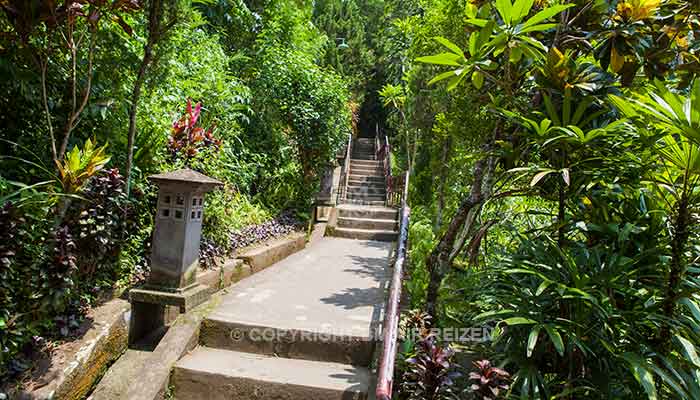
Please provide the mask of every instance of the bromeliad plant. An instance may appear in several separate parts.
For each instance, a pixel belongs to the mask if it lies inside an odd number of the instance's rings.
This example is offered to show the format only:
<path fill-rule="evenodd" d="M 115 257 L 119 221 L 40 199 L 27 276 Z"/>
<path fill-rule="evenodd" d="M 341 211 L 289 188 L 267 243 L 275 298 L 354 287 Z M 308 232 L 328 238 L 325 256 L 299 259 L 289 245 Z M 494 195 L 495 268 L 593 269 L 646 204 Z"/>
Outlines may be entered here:
<path fill-rule="evenodd" d="M 168 146 L 173 162 L 182 161 L 187 165 L 199 154 L 203 152 L 219 150 L 222 141 L 214 137 L 213 132 L 215 126 L 213 125 L 207 129 L 197 126 L 200 116 L 202 107 L 201 103 L 197 103 L 193 108 L 191 99 L 187 99 L 186 113 L 178 120 L 174 122 L 172 128 Z"/>

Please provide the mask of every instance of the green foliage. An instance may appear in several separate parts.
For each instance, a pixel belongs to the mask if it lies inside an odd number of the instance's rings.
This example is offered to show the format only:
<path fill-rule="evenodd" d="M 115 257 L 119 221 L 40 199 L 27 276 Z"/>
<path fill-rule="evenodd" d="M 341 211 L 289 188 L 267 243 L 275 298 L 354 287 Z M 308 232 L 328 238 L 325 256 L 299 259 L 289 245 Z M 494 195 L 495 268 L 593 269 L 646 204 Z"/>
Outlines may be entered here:
<path fill-rule="evenodd" d="M 207 210 L 203 226 L 203 236 L 208 239 L 212 240 L 214 244 L 222 248 L 227 248 L 230 244 L 230 238 L 231 232 L 249 225 L 255 225 L 260 224 L 270 219 L 271 215 L 267 210 L 252 202 L 244 196 L 230 187 L 225 188 L 214 192 L 207 196 Z"/>
<path fill-rule="evenodd" d="M 313 190 L 320 171 L 331 161 L 349 133 L 350 123 L 350 116 L 348 107 L 349 95 L 343 80 L 333 72 L 319 68 L 307 54 L 291 49 L 271 48 L 266 51 L 256 85 L 256 91 L 265 93 L 266 97 L 259 99 L 260 105 L 265 111 L 266 122 L 273 121 L 268 127 L 294 144 L 297 158 L 301 167 L 303 188 Z"/>
<path fill-rule="evenodd" d="M 697 5 L 678 2 L 638 1 L 567 3 L 518 0 L 462 3 L 454 1 L 421 2 L 421 18 L 411 15 L 413 2 L 391 2 L 407 11 L 389 21 L 406 37 L 407 48 L 394 45 L 382 59 L 401 63 L 401 71 L 389 83 L 407 82 L 405 105 L 430 104 L 426 107 L 406 110 L 406 118 L 415 129 L 424 119 L 434 136 L 419 146 L 411 199 L 413 208 L 421 210 L 421 220 L 410 233 L 419 271 L 432 272 L 428 256 L 443 239 L 452 212 L 471 197 L 473 180 L 479 180 L 481 204 L 470 212 L 449 246 L 451 270 L 441 277 L 439 326 L 486 324 L 497 329 L 489 350 L 515 378 L 507 396 L 526 398 L 699 398 L 698 386 L 696 297 L 698 228 L 689 211 L 697 205 L 697 118 L 696 47 L 685 42 L 695 37 Z M 480 164 L 487 166 L 482 179 L 456 166 Z M 410 287 L 426 287 L 427 273 L 411 275 Z M 476 124 L 482 135 L 462 136 Z M 485 108 L 494 114 L 490 118 L 474 119 Z M 472 116 L 455 111 L 467 104 Z M 396 32 L 387 31 L 387 39 L 394 40 Z M 427 235 L 431 221 L 434 235 Z M 653 35 L 651 31 L 674 33 Z"/>
<path fill-rule="evenodd" d="M 366 24 L 365 10 L 350 4 L 341 15 L 356 15 L 349 26 L 334 27 L 326 14 L 343 9 L 340 3 L 327 2 L 323 7 L 283 0 L 248 3 L 232 0 L 184 2 L 166 1 L 164 20 L 175 21 L 153 50 L 155 59 L 146 73 L 137 112 L 131 195 L 127 199 L 117 167 L 126 166 L 130 101 L 148 33 L 148 1 L 135 8 L 136 2 L 83 2 L 65 13 L 23 2 L 0 3 L 0 22 L 7 34 L 0 37 L 0 71 L 2 75 L 0 105 L 15 112 L 0 116 L 2 176 L 0 182 L 3 235 L 0 298 L 0 376 L 4 383 L 31 366 L 24 361 L 43 344 L 42 335 L 52 340 L 71 335 L 90 304 L 141 281 L 147 276 L 156 189 L 145 178 L 154 173 L 188 166 L 224 182 L 226 187 L 209 195 L 203 230 L 202 262 L 225 254 L 239 240 L 234 233 L 252 225 L 262 225 L 287 207 L 309 207 L 319 171 L 330 162 L 351 128 L 348 83 L 353 80 L 355 95 L 362 98 L 362 78 L 372 66 L 369 39 L 353 27 Z M 332 64 L 330 41 L 313 24 L 314 18 L 328 22 L 322 29 L 354 36 L 348 40 L 358 51 Z M 65 137 L 65 158 L 53 154 L 52 133 L 59 149 Z M 182 119 L 182 106 L 188 98 L 193 104 Z M 108 154 L 94 143 L 110 143 Z M 281 230 L 299 229 L 290 222 Z"/>
<path fill-rule="evenodd" d="M 315 24 L 327 37 L 324 47 L 323 65 L 332 67 L 336 71 L 348 79 L 354 98 L 361 97 L 366 88 L 375 63 L 375 54 L 370 46 L 371 36 L 371 30 L 375 27 L 370 24 L 373 12 L 379 2 L 371 0 L 354 0 L 348 1 L 325 0 L 314 2 L 313 19 Z"/>
<path fill-rule="evenodd" d="M 417 308 L 421 306 L 427 292 L 428 273 L 426 269 L 425 260 L 435 244 L 436 239 L 429 220 L 418 220 L 415 215 L 418 214 L 414 211 L 413 221 L 410 227 L 409 234 L 412 243 L 409 252 L 409 276 L 405 284 L 408 295 L 411 300 L 411 304 L 412 308 Z"/>

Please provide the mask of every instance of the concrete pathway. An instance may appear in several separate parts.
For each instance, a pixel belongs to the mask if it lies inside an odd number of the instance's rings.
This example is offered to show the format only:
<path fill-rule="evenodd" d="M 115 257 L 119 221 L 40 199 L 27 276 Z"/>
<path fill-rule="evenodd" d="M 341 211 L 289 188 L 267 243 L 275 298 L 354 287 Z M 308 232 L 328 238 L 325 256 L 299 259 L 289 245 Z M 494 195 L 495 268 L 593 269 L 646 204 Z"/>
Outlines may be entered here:
<path fill-rule="evenodd" d="M 232 287 L 219 306 L 209 315 L 208 319 L 257 326 L 369 338 L 373 324 L 379 321 L 389 278 L 388 261 L 394 243 L 371 241 L 363 241 L 334 238 L 324 238 L 321 242 L 291 256 Z"/>
<path fill-rule="evenodd" d="M 395 243 L 325 237 L 318 242 L 264 270 L 230 287 L 220 303 L 203 322 L 200 335 L 201 346 L 178 362 L 174 370 L 172 381 L 177 399 L 344 399 L 366 399 L 371 391 L 371 375 L 369 368 L 373 355 L 391 274 L 390 263 Z"/>

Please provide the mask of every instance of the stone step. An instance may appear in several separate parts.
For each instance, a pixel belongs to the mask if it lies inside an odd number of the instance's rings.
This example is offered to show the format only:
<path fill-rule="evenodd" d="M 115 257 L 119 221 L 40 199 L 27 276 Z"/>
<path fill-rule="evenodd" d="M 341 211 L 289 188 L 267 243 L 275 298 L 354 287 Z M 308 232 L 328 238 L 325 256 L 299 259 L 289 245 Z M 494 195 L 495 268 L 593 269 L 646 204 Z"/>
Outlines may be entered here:
<path fill-rule="evenodd" d="M 366 400 L 370 389 L 370 371 L 365 368 L 341 364 L 288 359 L 200 347 L 179 361 L 174 367 L 171 382 L 174 387 L 175 399 L 180 400 L 208 399 L 213 400 L 272 400 L 276 399 L 303 400 Z"/>
<path fill-rule="evenodd" d="M 376 160 L 376 155 L 373 154 L 369 155 L 356 155 L 353 153 L 352 157 L 353 159 L 368 160 Z"/>
<path fill-rule="evenodd" d="M 378 180 L 385 181 L 385 176 L 382 172 L 378 172 L 358 171 L 354 170 L 349 173 L 351 178 L 361 178 L 366 177 L 377 178 L 372 180 Z"/>
<path fill-rule="evenodd" d="M 368 185 L 348 185 L 346 192 L 361 195 L 378 196 L 385 197 L 386 195 L 386 191 L 384 187 L 379 185 L 374 186 Z"/>
<path fill-rule="evenodd" d="M 348 177 L 348 185 L 359 186 L 372 186 L 370 185 L 386 187 L 386 181 L 384 177 L 385 176 L 371 175 L 350 174 Z"/>
<path fill-rule="evenodd" d="M 359 191 L 366 190 L 369 192 L 380 192 L 384 193 L 386 190 L 386 185 L 382 182 L 369 181 L 367 182 L 358 182 L 348 181 L 348 190 L 353 191 Z"/>
<path fill-rule="evenodd" d="M 382 160 L 362 160 L 356 159 L 351 161 L 350 166 L 353 167 L 372 169 L 379 169 L 383 170 L 384 169 Z"/>
<path fill-rule="evenodd" d="M 386 190 L 386 185 L 382 182 L 369 181 L 365 182 L 349 180 L 348 184 L 348 188 L 365 187 L 372 191 L 376 191 L 385 192 Z"/>
<path fill-rule="evenodd" d="M 351 166 L 350 169 L 350 174 L 353 175 L 361 175 L 376 176 L 380 176 L 382 177 L 386 175 L 384 175 L 384 171 L 383 169 L 375 168 L 371 168 Z"/>
<path fill-rule="evenodd" d="M 369 160 L 355 159 L 351 159 L 351 165 L 359 165 L 370 166 L 383 167 L 383 160 Z"/>
<path fill-rule="evenodd" d="M 385 201 L 387 196 L 373 195 L 362 193 L 353 193 L 349 192 L 347 193 L 346 194 L 346 198 L 349 199 L 353 199 L 369 201 Z"/>
<path fill-rule="evenodd" d="M 369 335 L 336 335 L 319 330 L 303 330 L 294 328 L 262 326 L 250 323 L 244 319 L 234 319 L 218 316 L 211 316 L 204 320 L 201 328 L 200 343 L 205 346 L 225 350 L 236 351 L 294 359 L 324 362 L 332 362 L 366 366 L 370 364 L 375 343 Z"/>
<path fill-rule="evenodd" d="M 353 199 L 349 198 L 342 201 L 343 204 L 355 205 L 368 206 L 383 206 L 387 203 L 386 202 L 385 200 L 377 201 L 371 201 L 360 199 Z"/>
<path fill-rule="evenodd" d="M 381 219 L 359 218 L 355 218 L 339 217 L 337 221 L 337 226 L 343 228 L 362 229 L 373 230 L 394 231 L 398 231 L 398 222 L 393 219 Z"/>
<path fill-rule="evenodd" d="M 358 161 L 378 161 L 374 152 L 373 151 L 365 152 L 360 152 L 354 151 L 351 156 L 351 160 Z"/>
<path fill-rule="evenodd" d="M 351 218 L 372 219 L 393 220 L 397 220 L 399 214 L 397 209 L 385 207 L 363 207 L 351 205 L 339 205 L 337 208 L 339 218 Z"/>
<path fill-rule="evenodd" d="M 363 240 L 369 240 L 389 242 L 396 241 L 398 236 L 398 233 L 394 231 L 384 230 L 357 229 L 351 228 L 335 227 L 332 231 L 332 236 L 343 238 Z"/>
<path fill-rule="evenodd" d="M 385 183 L 385 177 L 383 176 L 368 175 L 356 174 L 350 174 L 348 180 L 349 184 L 352 182 L 358 182 L 359 184 L 370 183 L 381 183 L 383 186 Z"/>

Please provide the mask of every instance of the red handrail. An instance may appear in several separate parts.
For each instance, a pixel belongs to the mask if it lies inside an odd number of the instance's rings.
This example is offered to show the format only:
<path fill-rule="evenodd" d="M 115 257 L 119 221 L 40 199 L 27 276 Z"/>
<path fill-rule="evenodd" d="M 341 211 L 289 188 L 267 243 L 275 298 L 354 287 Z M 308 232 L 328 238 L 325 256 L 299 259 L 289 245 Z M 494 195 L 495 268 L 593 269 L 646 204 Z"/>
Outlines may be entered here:
<path fill-rule="evenodd" d="M 381 357 L 379 361 L 376 395 L 377 400 L 391 400 L 392 392 L 394 368 L 397 351 L 399 316 L 399 309 L 402 287 L 403 270 L 407 251 L 408 231 L 409 227 L 410 209 L 407 204 L 409 176 L 408 171 L 405 176 L 402 200 L 400 226 L 396 260 L 394 266 L 387 307 L 383 327 L 383 347 Z"/>

